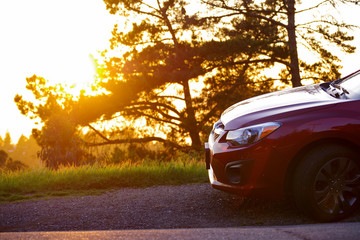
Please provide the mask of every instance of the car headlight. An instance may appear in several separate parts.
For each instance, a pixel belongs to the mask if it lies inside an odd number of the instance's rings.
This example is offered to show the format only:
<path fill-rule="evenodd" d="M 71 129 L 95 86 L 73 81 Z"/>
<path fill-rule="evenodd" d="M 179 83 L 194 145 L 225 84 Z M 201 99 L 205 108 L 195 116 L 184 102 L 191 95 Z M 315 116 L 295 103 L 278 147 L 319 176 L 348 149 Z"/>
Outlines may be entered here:
<path fill-rule="evenodd" d="M 262 139 L 280 127 L 281 125 L 280 123 L 272 122 L 267 122 L 269 123 L 265 123 L 257 125 L 247 127 L 235 130 L 230 131 L 227 133 L 226 140 L 232 144 L 232 145 L 237 146 L 247 145 L 258 141 Z"/>

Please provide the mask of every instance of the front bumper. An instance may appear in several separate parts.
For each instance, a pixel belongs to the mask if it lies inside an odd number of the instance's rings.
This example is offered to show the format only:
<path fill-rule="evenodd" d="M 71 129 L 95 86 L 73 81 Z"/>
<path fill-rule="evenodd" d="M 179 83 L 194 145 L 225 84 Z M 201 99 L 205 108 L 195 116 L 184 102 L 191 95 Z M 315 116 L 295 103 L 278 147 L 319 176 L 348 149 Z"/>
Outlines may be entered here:
<path fill-rule="evenodd" d="M 208 174 L 211 185 L 214 188 L 223 191 L 244 196 L 250 196 L 252 188 L 248 186 L 239 186 L 227 184 L 221 182 L 217 179 L 211 166 L 210 165 L 210 169 L 208 169 Z"/>
<path fill-rule="evenodd" d="M 280 179 L 273 176 L 274 171 L 276 174 L 276 166 L 271 165 L 272 159 L 280 157 L 274 149 L 264 141 L 264 142 L 241 148 L 232 148 L 227 143 L 217 142 L 210 142 L 205 144 L 205 160 L 210 182 L 213 188 L 232 193 L 244 196 L 278 198 L 282 193 L 282 184 L 278 184 Z M 281 173 L 277 176 L 280 177 Z"/>

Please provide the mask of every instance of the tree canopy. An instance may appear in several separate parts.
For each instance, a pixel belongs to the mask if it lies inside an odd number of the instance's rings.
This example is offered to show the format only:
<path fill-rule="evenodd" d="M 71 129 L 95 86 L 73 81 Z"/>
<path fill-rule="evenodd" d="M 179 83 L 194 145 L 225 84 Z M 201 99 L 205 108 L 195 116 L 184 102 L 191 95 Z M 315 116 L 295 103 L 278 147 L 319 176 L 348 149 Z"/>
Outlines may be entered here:
<path fill-rule="evenodd" d="M 336 46 L 350 54 L 356 49 L 347 43 L 354 39 L 345 30 L 354 26 L 339 22 L 329 16 L 319 17 L 296 25 L 294 17 L 327 5 L 335 7 L 338 1 L 326 0 L 303 7 L 298 0 L 268 0 L 248 1 L 219 0 L 209 1 L 205 0 L 197 2 L 181 0 L 104 0 L 110 13 L 118 15 L 122 22 L 113 28 L 111 43 L 111 49 L 104 52 L 103 65 L 99 68 L 98 87 L 103 88 L 105 93 L 94 96 L 83 93 L 77 99 L 65 92 L 60 86 L 47 86 L 46 80 L 35 75 L 27 79 L 28 83 L 27 87 L 35 97 L 36 101 L 27 101 L 17 94 L 15 101 L 23 114 L 38 119 L 44 124 L 41 130 L 34 130 L 33 134 L 43 149 L 42 154 L 44 159 L 60 158 L 54 162 L 59 165 L 63 161 L 73 163 L 85 155 L 87 146 L 97 146 L 107 144 L 161 142 L 167 147 L 181 149 L 190 145 L 194 149 L 199 151 L 213 123 L 225 108 L 241 100 L 277 89 L 274 83 L 278 81 L 295 86 L 301 86 L 301 79 L 308 79 L 314 82 L 334 80 L 340 76 L 338 58 L 327 48 L 325 42 Z M 298 57 L 299 41 L 318 56 L 317 61 L 309 63 Z M 108 133 L 97 128 L 101 122 L 113 121 L 118 118 L 118 125 Z M 81 126 L 98 135 L 97 141 L 90 141 L 81 137 Z M 274 77 L 266 73 L 270 70 L 277 70 L 280 76 Z M 343 0 L 343 4 L 355 4 L 359 1 Z"/>
<path fill-rule="evenodd" d="M 108 95 L 80 98 L 78 114 L 83 116 L 85 122 L 97 119 L 101 116 L 111 118 L 114 114 L 119 113 L 128 120 L 145 119 L 147 124 L 159 128 L 166 133 L 166 143 L 176 146 L 188 136 L 191 140 L 192 148 L 201 149 L 201 137 L 205 138 L 212 120 L 226 107 L 238 101 L 269 90 L 269 85 L 261 79 L 261 71 L 273 64 L 266 60 L 253 59 L 260 56 L 261 51 L 266 51 L 266 37 L 276 37 L 276 31 L 270 24 L 264 23 L 255 18 L 240 22 L 235 19 L 230 23 L 233 27 L 232 31 L 220 28 L 220 18 L 200 16 L 196 13 L 192 15 L 188 14 L 186 8 L 191 9 L 191 4 L 183 1 L 105 1 L 110 12 L 128 18 L 124 28 L 130 29 L 126 32 L 115 25 L 111 41 L 113 49 L 120 48 L 126 49 L 123 55 L 109 58 L 104 67 L 102 87 L 112 93 Z M 228 41 L 228 34 L 233 34 L 232 38 Z M 146 136 L 143 140 L 154 140 Z M 156 140 L 163 141 L 162 137 L 157 137 Z M 94 106 L 98 106 L 102 109 L 95 110 Z M 200 90 L 201 85 L 205 86 Z"/>
<path fill-rule="evenodd" d="M 335 80 L 340 77 L 339 69 L 341 69 L 340 60 L 334 53 L 334 48 L 338 48 L 346 53 L 354 53 L 355 48 L 349 44 L 355 37 L 348 35 L 349 30 L 359 27 L 345 23 L 328 13 L 342 5 L 349 4 L 354 6 L 358 5 L 360 1 L 354 0 L 346 0 L 342 1 L 332 0 L 322 0 L 318 1 L 304 2 L 293 0 L 268 0 L 250 1 L 246 0 L 240 1 L 226 0 L 202 1 L 207 4 L 212 9 L 223 9 L 222 16 L 232 15 L 236 19 L 240 19 L 245 22 L 249 18 L 257 18 L 260 22 L 269 24 L 273 26 L 272 31 L 275 31 L 271 38 L 267 38 L 267 49 L 259 55 L 262 59 L 271 61 L 281 66 L 280 80 L 284 82 L 291 82 L 293 87 L 302 86 L 301 80 L 311 80 L 314 82 Z M 309 63 L 304 59 L 300 59 L 298 53 L 299 50 L 298 43 L 301 43 L 302 50 L 307 50 L 310 54 L 314 54 L 317 61 Z M 295 18 L 300 21 L 296 23 Z"/>

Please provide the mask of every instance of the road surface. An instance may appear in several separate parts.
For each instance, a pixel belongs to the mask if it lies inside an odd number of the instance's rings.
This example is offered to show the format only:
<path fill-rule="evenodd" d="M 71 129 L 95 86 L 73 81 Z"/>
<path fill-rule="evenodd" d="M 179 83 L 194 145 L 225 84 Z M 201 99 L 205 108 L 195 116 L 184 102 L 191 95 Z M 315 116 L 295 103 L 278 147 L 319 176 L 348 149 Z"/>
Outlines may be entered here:
<path fill-rule="evenodd" d="M 349 240 L 355 240 L 360 239 L 360 222 L 353 222 L 351 223 L 312 224 L 304 225 L 283 226 L 251 227 L 225 228 L 180 229 L 132 230 L 108 231 L 83 231 L 61 232 L 33 232 L 11 233 L 0 233 L 0 239 L 14 240 L 17 239 L 34 239 L 38 240 L 45 239 L 95 239 L 138 239 L 142 240 L 155 239 L 159 240 L 166 239 L 179 239 L 183 240 L 190 239 L 205 239 L 209 240 L 216 239 L 263 240 L 330 240 L 334 239 Z"/>

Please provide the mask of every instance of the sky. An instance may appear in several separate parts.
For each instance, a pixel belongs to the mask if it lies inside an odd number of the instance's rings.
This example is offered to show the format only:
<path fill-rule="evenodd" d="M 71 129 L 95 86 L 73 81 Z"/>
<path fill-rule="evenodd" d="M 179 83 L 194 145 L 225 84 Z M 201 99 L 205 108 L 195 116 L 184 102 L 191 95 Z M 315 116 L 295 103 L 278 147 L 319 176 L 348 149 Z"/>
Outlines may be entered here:
<path fill-rule="evenodd" d="M 96 56 L 101 51 L 109 47 L 109 41 L 115 20 L 114 16 L 108 13 L 103 0 L 15 0 L 17 1 L 0 0 L 0 104 L 1 108 L 0 127 L 0 136 L 4 137 L 5 133 L 9 131 L 14 142 L 23 134 L 28 137 L 34 125 L 32 121 L 20 114 L 13 100 L 16 94 L 26 94 L 26 78 L 35 74 L 48 80 L 52 83 L 64 83 L 77 89 L 83 88 L 94 80 L 95 69 L 91 56 Z"/>
<path fill-rule="evenodd" d="M 18 0 L 14 1 L 0 0 L 0 104 L 1 108 L 0 123 L 0 136 L 4 137 L 8 130 L 15 144 L 22 134 L 29 136 L 34 125 L 32 120 L 20 114 L 13 100 L 16 94 L 24 95 L 28 92 L 25 88 L 27 78 L 35 74 L 49 80 L 52 84 L 59 83 L 66 84 L 79 91 L 93 81 L 95 72 L 92 56 L 97 57 L 99 52 L 108 48 L 113 26 L 116 22 L 116 17 L 108 13 L 103 0 Z M 360 56 L 360 31 L 356 31 L 355 35 L 357 39 L 354 43 L 359 48 L 355 54 L 342 56 L 344 67 L 343 74 L 348 74 L 360 68 L 359 60 Z M 350 8 L 338 10 L 345 21 L 355 24 L 360 24 L 359 9 Z"/>

